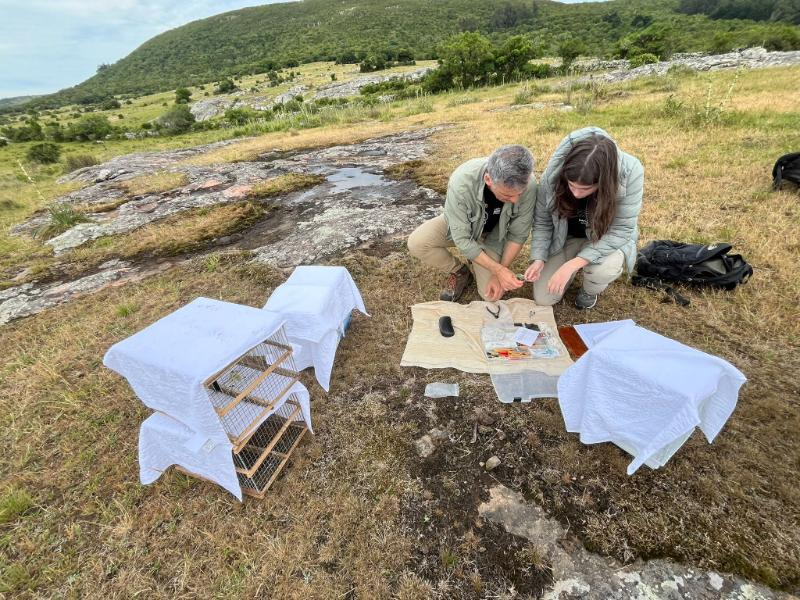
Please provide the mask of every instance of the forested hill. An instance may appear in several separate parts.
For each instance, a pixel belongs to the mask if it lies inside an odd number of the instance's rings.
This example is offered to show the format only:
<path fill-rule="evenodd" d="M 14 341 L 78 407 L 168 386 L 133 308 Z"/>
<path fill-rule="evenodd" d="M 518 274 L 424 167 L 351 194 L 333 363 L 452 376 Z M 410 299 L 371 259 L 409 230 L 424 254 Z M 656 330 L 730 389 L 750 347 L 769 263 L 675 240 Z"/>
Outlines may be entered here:
<path fill-rule="evenodd" d="M 546 0 L 506 0 L 501 2 L 481 0 L 308 0 L 247 8 L 196 21 L 154 37 L 114 65 L 102 65 L 95 76 L 76 86 L 34 101 L 39 108 L 76 102 L 94 102 L 112 95 L 141 94 L 212 81 L 228 76 L 256 73 L 316 60 L 354 61 L 370 53 L 382 54 L 391 59 L 403 51 L 418 59 L 435 57 L 437 45 L 448 36 L 472 29 L 499 41 L 513 34 L 531 34 L 544 52 L 552 54 L 565 37 L 579 37 L 591 55 L 613 56 L 621 39 L 651 27 L 669 27 L 674 51 L 725 50 L 733 47 L 767 43 L 777 49 L 800 44 L 798 28 L 786 23 L 758 23 L 749 20 L 719 21 L 702 12 L 704 6 L 682 11 L 687 0 L 621 0 L 581 4 L 563 4 Z"/>

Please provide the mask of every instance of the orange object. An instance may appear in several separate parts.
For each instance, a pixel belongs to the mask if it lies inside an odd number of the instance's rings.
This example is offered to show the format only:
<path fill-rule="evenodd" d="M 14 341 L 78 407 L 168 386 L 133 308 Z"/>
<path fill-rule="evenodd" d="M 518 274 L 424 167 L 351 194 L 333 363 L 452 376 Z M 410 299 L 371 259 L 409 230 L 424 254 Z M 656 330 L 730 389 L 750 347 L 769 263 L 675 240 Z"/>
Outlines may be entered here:
<path fill-rule="evenodd" d="M 588 349 L 583 340 L 573 326 L 564 326 L 558 328 L 558 332 L 561 339 L 573 360 L 576 360 L 585 353 Z"/>

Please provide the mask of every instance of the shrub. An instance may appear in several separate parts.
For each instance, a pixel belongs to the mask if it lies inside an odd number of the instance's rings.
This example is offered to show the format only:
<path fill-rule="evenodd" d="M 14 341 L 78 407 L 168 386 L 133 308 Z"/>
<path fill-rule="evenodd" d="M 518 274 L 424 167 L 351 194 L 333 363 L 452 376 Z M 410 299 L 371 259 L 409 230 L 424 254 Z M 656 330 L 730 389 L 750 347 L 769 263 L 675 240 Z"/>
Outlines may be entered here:
<path fill-rule="evenodd" d="M 169 135 L 175 135 L 189 131 L 195 121 L 195 117 L 190 111 L 187 105 L 183 104 L 174 105 L 156 120 L 156 124 Z"/>
<path fill-rule="evenodd" d="M 10 140 L 15 142 L 38 141 L 44 139 L 44 133 L 42 128 L 38 121 L 34 119 L 29 119 L 26 124 L 20 127 L 8 127 L 3 129 L 3 134 Z"/>
<path fill-rule="evenodd" d="M 643 53 L 634 56 L 629 60 L 629 64 L 630 68 L 635 68 L 646 64 L 650 64 L 659 62 L 659 58 L 655 55 L 650 53 Z"/>
<path fill-rule="evenodd" d="M 274 110 L 278 111 L 282 110 L 284 112 L 298 112 L 303 109 L 303 104 L 295 98 L 274 107 Z"/>
<path fill-rule="evenodd" d="M 66 137 L 69 139 L 80 141 L 94 140 L 101 139 L 112 132 L 113 128 L 107 118 L 102 115 L 84 115 L 76 122 L 69 125 Z"/>
<path fill-rule="evenodd" d="M 387 68 L 387 64 L 385 59 L 382 55 L 376 54 L 370 54 L 359 64 L 359 72 L 364 73 L 377 71 Z"/>
<path fill-rule="evenodd" d="M 360 90 L 361 95 L 366 95 L 379 94 L 377 95 L 389 94 L 404 90 L 410 85 L 410 81 L 404 78 L 397 77 L 382 82 L 364 85 Z"/>
<path fill-rule="evenodd" d="M 617 52 L 620 57 L 627 58 L 643 54 L 653 54 L 663 60 L 668 59 L 674 51 L 677 36 L 672 27 L 661 23 L 649 25 L 646 29 L 632 33 L 617 42 Z"/>
<path fill-rule="evenodd" d="M 495 57 L 495 63 L 498 75 L 505 81 L 512 81 L 520 79 L 526 71 L 526 68 L 530 60 L 536 56 L 537 51 L 531 39 L 523 35 L 516 35 L 507 39 L 499 49 Z"/>
<path fill-rule="evenodd" d="M 3 137 L 0 137 L 0 147 L 3 147 L 8 145 L 8 141 L 7 138 Z"/>
<path fill-rule="evenodd" d="M 48 142 L 43 142 L 30 147 L 26 154 L 27 159 L 33 162 L 45 164 L 49 164 L 57 162 L 61 153 L 61 148 L 56 144 Z"/>
<path fill-rule="evenodd" d="M 175 90 L 175 104 L 186 104 L 190 101 L 191 97 L 191 92 L 186 88 L 179 88 Z"/>
<path fill-rule="evenodd" d="M 224 120 L 234 125 L 244 125 L 250 120 L 257 118 L 260 116 L 255 110 L 246 107 L 230 108 L 224 114 Z"/>
<path fill-rule="evenodd" d="M 234 83 L 231 79 L 223 79 L 214 90 L 215 94 L 230 93 L 238 89 Z"/>
<path fill-rule="evenodd" d="M 550 77 L 554 75 L 554 69 L 548 64 L 543 63 L 539 64 L 529 64 L 524 67 L 524 76 L 537 79 Z"/>
<path fill-rule="evenodd" d="M 100 110 L 112 110 L 121 108 L 121 104 L 116 98 L 110 98 L 103 101 L 100 105 Z"/>
<path fill-rule="evenodd" d="M 92 155 L 86 154 L 75 154 L 66 156 L 65 161 L 65 172 L 71 172 L 81 168 L 95 165 L 99 163 L 98 159 Z"/>
<path fill-rule="evenodd" d="M 560 43 L 558 47 L 558 54 L 562 61 L 562 71 L 567 72 L 574 61 L 581 55 L 586 53 L 587 49 L 584 43 L 580 40 L 576 38 L 567 38 Z"/>

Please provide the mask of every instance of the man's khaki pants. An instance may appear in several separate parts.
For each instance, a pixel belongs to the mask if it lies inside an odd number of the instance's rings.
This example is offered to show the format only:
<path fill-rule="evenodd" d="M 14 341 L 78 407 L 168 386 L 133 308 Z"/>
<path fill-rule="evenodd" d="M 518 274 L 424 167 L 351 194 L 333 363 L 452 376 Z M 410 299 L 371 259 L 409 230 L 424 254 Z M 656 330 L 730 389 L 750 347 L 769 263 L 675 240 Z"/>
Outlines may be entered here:
<path fill-rule="evenodd" d="M 448 239 L 448 226 L 444 216 L 440 215 L 421 224 L 410 236 L 408 240 L 408 246 L 410 253 L 424 263 L 445 273 L 453 273 L 459 270 L 463 264 L 447 249 L 455 246 L 454 242 Z M 477 264 L 470 262 L 470 268 L 475 278 L 479 294 L 484 300 L 487 285 L 492 275 L 490 271 Z M 483 251 L 494 260 L 499 262 L 500 257 L 494 252 L 483 246 Z"/>
<path fill-rule="evenodd" d="M 578 238 L 568 237 L 562 250 L 548 258 L 544 265 L 539 279 L 534 283 L 533 296 L 536 304 L 546 306 L 552 305 L 560 301 L 563 295 L 552 295 L 547 289 L 550 278 L 562 265 L 576 256 L 589 241 L 585 238 Z M 623 273 L 624 255 L 620 250 L 615 250 L 600 263 L 587 265 L 581 269 L 583 273 L 583 289 L 590 294 L 599 294 L 605 290 L 609 284 L 615 280 Z M 573 282 L 571 278 L 565 289 Z"/>

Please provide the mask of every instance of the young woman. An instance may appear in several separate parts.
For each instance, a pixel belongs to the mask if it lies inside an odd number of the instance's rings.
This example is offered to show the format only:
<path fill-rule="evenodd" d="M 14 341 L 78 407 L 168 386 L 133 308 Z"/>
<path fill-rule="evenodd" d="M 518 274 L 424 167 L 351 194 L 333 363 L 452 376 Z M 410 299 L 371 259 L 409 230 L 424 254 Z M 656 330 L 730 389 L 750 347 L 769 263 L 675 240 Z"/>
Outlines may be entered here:
<path fill-rule="evenodd" d="M 560 300 L 578 271 L 583 271 L 583 285 L 576 299 L 576 306 L 585 310 L 594 307 L 601 292 L 622 273 L 624 265 L 630 274 L 635 264 L 638 233 L 637 222 L 642 200 L 644 172 L 639 160 L 619 149 L 606 132 L 599 128 L 589 127 L 571 133 L 563 140 L 550 160 L 538 186 L 531 246 L 531 263 L 525 273 L 526 280 L 534 283 L 534 301 L 541 305 L 552 305 Z"/>

